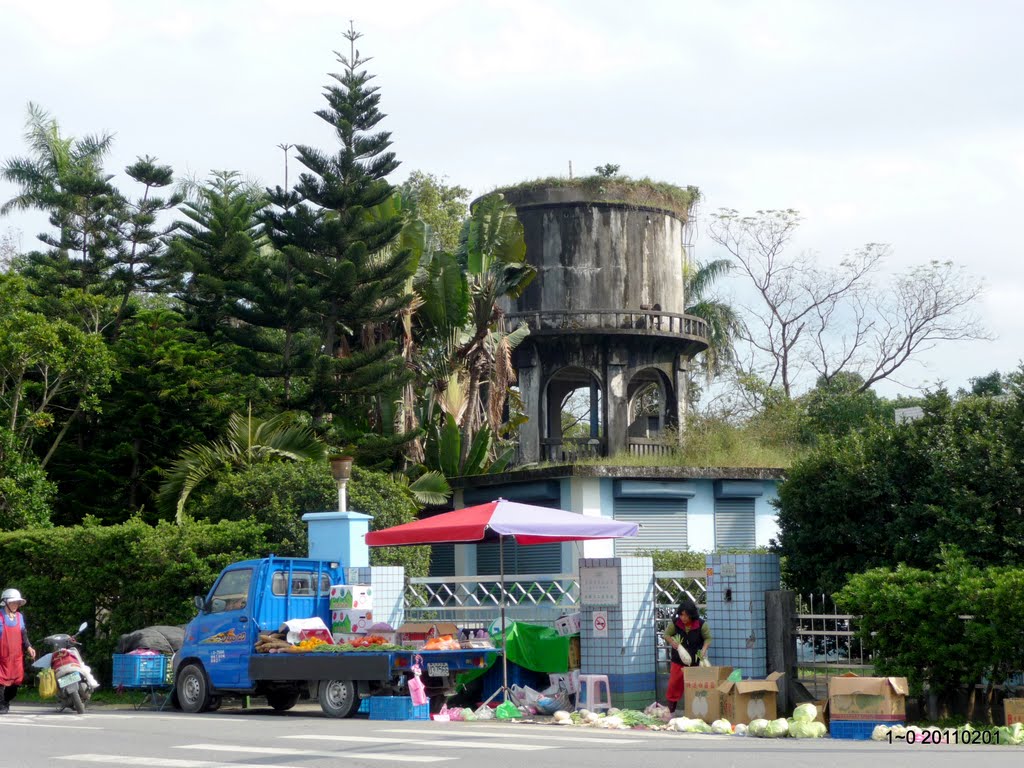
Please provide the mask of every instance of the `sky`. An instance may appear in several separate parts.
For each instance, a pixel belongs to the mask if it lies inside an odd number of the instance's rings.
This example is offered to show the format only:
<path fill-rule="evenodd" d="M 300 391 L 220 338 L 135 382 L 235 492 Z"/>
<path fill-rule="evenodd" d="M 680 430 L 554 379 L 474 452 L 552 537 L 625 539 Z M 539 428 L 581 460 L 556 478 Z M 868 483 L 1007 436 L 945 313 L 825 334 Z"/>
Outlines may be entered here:
<path fill-rule="evenodd" d="M 69 135 L 112 132 L 117 139 L 107 167 L 114 172 L 147 153 L 173 166 L 177 174 L 203 177 L 213 169 L 232 169 L 266 185 L 283 183 L 283 143 L 335 147 L 330 129 L 315 115 L 328 74 L 342 70 L 333 53 L 348 46 L 341 33 L 354 21 L 373 72 L 401 166 L 393 182 L 415 169 L 435 173 L 478 194 L 524 179 L 589 172 L 594 166 L 614 162 L 626 174 L 697 186 L 704 192 L 700 213 L 794 207 L 805 217 L 793 250 L 814 252 L 827 265 L 871 241 L 892 246 L 886 269 L 893 274 L 932 260 L 954 260 L 987 285 L 978 313 L 994 340 L 943 344 L 876 389 L 889 396 L 943 383 L 954 389 L 992 370 L 1015 370 L 1022 358 L 1018 342 L 1024 328 L 1024 265 L 1016 216 L 1024 194 L 1024 100 L 1022 94 L 1024 2 L 931 0 L 658 2 L 523 0 L 393 0 L 389 2 L 224 0 L 0 0 L 0 159 L 23 154 L 24 107 L 31 100 L 49 111 Z M 46 223 L 37 213 L 0 218 L 0 235 L 13 229 L 27 250 Z M 722 257 L 697 219 L 697 259 Z M 726 298 L 743 294 L 741 284 L 723 285 Z M 0 199 L 9 199 L 15 188 L 0 182 Z"/>

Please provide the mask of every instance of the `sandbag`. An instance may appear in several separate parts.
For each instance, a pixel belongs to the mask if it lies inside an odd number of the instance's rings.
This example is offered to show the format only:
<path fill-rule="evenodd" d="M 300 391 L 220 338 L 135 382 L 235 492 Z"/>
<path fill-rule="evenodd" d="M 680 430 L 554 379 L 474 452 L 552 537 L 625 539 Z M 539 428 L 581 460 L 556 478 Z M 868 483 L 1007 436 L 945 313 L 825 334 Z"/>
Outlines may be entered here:
<path fill-rule="evenodd" d="M 115 653 L 123 654 L 142 649 L 147 649 L 163 654 L 172 654 L 180 649 L 184 640 L 184 627 L 156 625 L 137 630 L 120 636 Z"/>

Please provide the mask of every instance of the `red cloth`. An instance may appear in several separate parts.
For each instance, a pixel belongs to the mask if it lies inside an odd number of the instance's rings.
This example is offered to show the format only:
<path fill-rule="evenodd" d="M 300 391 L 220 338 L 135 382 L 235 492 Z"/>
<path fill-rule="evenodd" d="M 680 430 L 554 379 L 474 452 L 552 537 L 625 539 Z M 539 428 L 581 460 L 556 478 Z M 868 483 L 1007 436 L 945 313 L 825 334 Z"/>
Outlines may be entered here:
<path fill-rule="evenodd" d="M 666 695 L 666 699 L 671 703 L 675 703 L 683 698 L 685 667 L 679 664 L 670 663 L 670 673 Z"/>
<path fill-rule="evenodd" d="M 0 634 L 0 686 L 20 685 L 23 681 L 24 675 L 24 654 L 20 614 L 15 614 L 12 621 L 6 610 L 2 610 L 3 616 L 3 630 Z"/>

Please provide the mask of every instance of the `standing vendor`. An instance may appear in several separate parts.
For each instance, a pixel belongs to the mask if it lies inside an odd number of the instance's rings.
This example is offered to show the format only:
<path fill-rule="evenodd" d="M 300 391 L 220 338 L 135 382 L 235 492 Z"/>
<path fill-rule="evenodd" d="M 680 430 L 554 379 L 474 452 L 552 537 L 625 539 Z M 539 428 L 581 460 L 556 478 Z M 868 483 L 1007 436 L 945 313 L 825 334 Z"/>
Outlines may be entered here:
<path fill-rule="evenodd" d="M 670 647 L 670 673 L 666 697 L 669 710 L 674 712 L 684 690 L 684 668 L 698 666 L 702 658 L 706 658 L 712 638 L 710 629 L 705 622 L 700 619 L 696 604 L 690 598 L 681 602 L 672 621 L 667 628 L 663 636 L 665 641 Z"/>
<path fill-rule="evenodd" d="M 23 616 L 20 612 L 20 607 L 26 603 L 17 589 L 7 588 L 0 596 L 0 715 L 8 712 L 10 703 L 16 696 L 24 677 L 24 654 L 28 653 L 29 657 L 34 660 L 36 656 L 35 650 L 30 645 Z"/>

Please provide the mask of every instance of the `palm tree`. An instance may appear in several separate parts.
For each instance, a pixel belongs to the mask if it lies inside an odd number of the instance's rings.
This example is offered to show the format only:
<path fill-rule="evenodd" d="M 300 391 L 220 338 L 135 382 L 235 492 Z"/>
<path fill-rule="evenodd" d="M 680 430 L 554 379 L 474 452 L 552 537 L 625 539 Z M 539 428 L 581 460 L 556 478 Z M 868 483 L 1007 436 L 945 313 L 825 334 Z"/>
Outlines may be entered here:
<path fill-rule="evenodd" d="M 729 305 L 710 297 L 712 285 L 720 278 L 728 274 L 734 266 L 729 259 L 719 259 L 706 263 L 684 261 L 683 272 L 684 296 L 689 303 L 684 312 L 702 319 L 708 326 L 708 347 L 702 354 L 701 364 L 708 382 L 721 372 L 725 366 L 736 360 L 734 340 L 744 332 L 744 324 L 736 311 Z"/>
<path fill-rule="evenodd" d="M 113 138 L 109 133 L 77 139 L 61 136 L 57 121 L 37 105 L 29 102 L 25 139 L 32 153 L 30 157 L 8 159 L 0 169 L 0 178 L 19 186 L 22 191 L 0 207 L 0 216 L 15 210 L 37 209 L 49 211 L 67 202 L 66 197 L 98 182 L 105 185 L 109 178 L 103 176 L 101 162 L 112 146 Z"/>
<path fill-rule="evenodd" d="M 184 507 L 190 495 L 200 484 L 221 472 L 246 468 L 260 463 L 277 460 L 306 461 L 324 461 L 327 456 L 327 448 L 308 427 L 295 425 L 293 413 L 282 413 L 265 420 L 253 417 L 251 411 L 246 417 L 233 413 L 229 418 L 227 431 L 223 439 L 204 445 L 194 445 L 184 450 L 172 466 L 160 488 L 156 503 L 168 515 L 173 509 L 178 524 L 185 520 Z"/>

